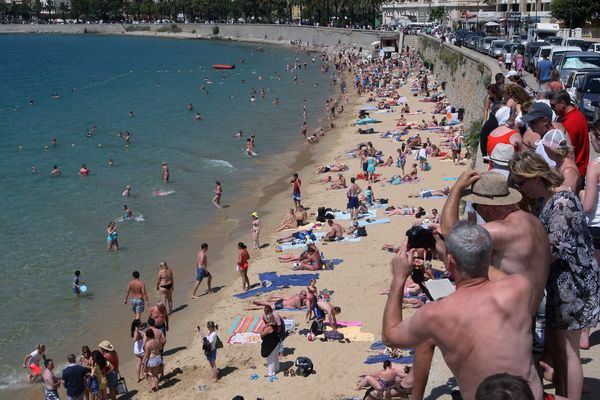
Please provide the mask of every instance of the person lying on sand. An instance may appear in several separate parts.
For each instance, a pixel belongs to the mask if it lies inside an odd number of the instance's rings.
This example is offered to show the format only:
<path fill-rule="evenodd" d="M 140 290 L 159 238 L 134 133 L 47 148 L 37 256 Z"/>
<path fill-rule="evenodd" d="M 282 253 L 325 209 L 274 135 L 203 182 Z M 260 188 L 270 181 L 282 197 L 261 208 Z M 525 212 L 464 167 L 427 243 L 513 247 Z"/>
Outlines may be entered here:
<path fill-rule="evenodd" d="M 405 205 L 402 206 L 395 209 L 392 205 L 388 211 L 386 208 L 385 214 L 388 215 L 414 215 L 419 213 L 423 213 L 426 211 L 421 207 L 417 207 L 417 208 Z"/>
<path fill-rule="evenodd" d="M 338 179 L 332 182 L 330 187 L 326 190 L 332 189 L 330 190 L 344 189 L 347 187 L 346 180 L 342 173 L 338 173 Z"/>
<path fill-rule="evenodd" d="M 333 163 L 335 164 L 331 164 L 318 168 L 317 171 L 318 173 L 339 172 L 346 171 L 348 168 L 347 164 L 341 163 Z"/>
<path fill-rule="evenodd" d="M 301 309 L 305 308 L 307 301 L 307 293 L 304 289 L 297 294 L 288 297 L 276 296 L 272 296 L 267 299 L 269 300 L 263 301 L 256 300 L 251 303 L 257 306 L 263 307 L 267 305 L 271 306 L 275 310 L 288 309 Z M 261 309 L 259 308 L 249 308 L 252 309 Z"/>
<path fill-rule="evenodd" d="M 284 218 L 280 225 L 276 228 L 274 232 L 279 232 L 288 229 L 296 229 L 298 226 L 296 216 L 294 210 L 295 209 L 290 208 L 289 210 L 289 214 Z"/>
<path fill-rule="evenodd" d="M 409 198 L 428 198 L 434 196 L 448 196 L 449 192 L 450 191 L 448 187 L 443 187 L 445 188 L 434 190 L 424 190 L 416 194 L 415 193 L 411 194 L 408 195 Z"/>
<path fill-rule="evenodd" d="M 296 241 L 306 241 L 311 240 L 313 241 L 317 239 L 315 235 L 313 234 L 312 229 L 310 229 L 306 231 L 301 231 L 292 233 L 291 235 L 287 236 L 277 239 L 278 244 L 289 242 Z"/>

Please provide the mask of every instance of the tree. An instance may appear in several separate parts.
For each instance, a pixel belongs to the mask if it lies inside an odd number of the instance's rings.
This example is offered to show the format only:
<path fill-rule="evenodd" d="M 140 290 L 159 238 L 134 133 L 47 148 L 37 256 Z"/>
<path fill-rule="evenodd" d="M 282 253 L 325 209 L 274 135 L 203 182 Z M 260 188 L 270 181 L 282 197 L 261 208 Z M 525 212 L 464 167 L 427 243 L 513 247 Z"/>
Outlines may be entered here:
<path fill-rule="evenodd" d="M 444 7 L 442 6 L 439 6 L 431 8 L 429 18 L 430 21 L 434 21 L 443 22 L 444 19 L 446 15 L 446 11 Z"/>
<path fill-rule="evenodd" d="M 552 0 L 550 4 L 550 9 L 552 17 L 563 21 L 569 28 L 583 27 L 587 21 L 597 21 L 600 17 L 600 2 L 597 0 Z"/>

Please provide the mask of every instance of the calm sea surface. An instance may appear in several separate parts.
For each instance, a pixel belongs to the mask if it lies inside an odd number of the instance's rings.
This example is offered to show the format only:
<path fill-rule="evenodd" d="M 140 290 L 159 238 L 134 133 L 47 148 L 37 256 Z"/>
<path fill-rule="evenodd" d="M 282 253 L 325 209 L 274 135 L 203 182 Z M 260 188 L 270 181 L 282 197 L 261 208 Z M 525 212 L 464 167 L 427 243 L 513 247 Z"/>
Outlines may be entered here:
<path fill-rule="evenodd" d="M 317 127 L 315 122 L 331 92 L 328 78 L 320 73 L 318 59 L 313 65 L 312 56 L 283 48 L 265 46 L 264 52 L 255 52 L 256 46 L 236 43 L 109 36 L 50 36 L 0 35 L 0 250 L 2 319 L 0 329 L 0 390 L 26 380 L 26 371 L 20 368 L 23 356 L 41 342 L 57 347 L 71 345 L 76 352 L 82 344 L 72 340 L 87 331 L 96 313 L 114 304 L 121 296 L 132 269 L 139 269 L 152 284 L 158 260 L 172 249 L 169 244 L 196 230 L 216 213 L 211 202 L 215 179 L 223 183 L 226 198 L 240 197 L 239 183 L 268 172 L 260 162 L 300 141 L 303 99 L 307 99 L 310 130 Z M 105 252 L 106 224 L 121 217 L 124 203 L 130 206 L 139 220 L 117 223 L 122 251 L 117 254 Z M 71 276 L 79 268 L 94 295 L 89 298 L 75 299 L 71 291 Z M 258 159 L 251 160 L 244 155 L 245 141 L 232 137 L 239 130 L 257 135 Z M 161 180 L 161 161 L 169 162 L 172 182 L 166 186 Z M 297 57 L 309 67 L 295 72 L 286 72 L 286 64 L 292 64 Z M 213 63 L 236 63 L 236 70 L 223 72 L 211 69 Z M 117 132 L 131 132 L 131 143 L 127 148 Z M 77 176 L 83 162 L 91 170 L 89 177 Z M 49 177 L 53 164 L 63 170 L 60 178 Z M 133 197 L 125 199 L 120 195 L 126 185 L 131 185 Z M 159 190 L 175 191 L 167 197 L 153 196 Z M 257 89 L 256 103 L 250 103 L 251 89 Z M 276 96 L 282 101 L 277 108 L 271 103 Z M 85 136 L 89 128 L 95 126 L 92 138 Z M 194 120 L 195 112 L 200 112 L 203 121 Z M 267 92 L 264 100 L 260 94 L 261 87 Z M 192 102 L 195 111 L 188 111 L 187 105 Z M 303 84 L 294 84 L 294 74 Z M 108 166 L 108 158 L 114 159 L 114 166 Z M 204 84 L 209 93 L 199 90 Z M 31 173 L 34 164 L 39 173 Z"/>

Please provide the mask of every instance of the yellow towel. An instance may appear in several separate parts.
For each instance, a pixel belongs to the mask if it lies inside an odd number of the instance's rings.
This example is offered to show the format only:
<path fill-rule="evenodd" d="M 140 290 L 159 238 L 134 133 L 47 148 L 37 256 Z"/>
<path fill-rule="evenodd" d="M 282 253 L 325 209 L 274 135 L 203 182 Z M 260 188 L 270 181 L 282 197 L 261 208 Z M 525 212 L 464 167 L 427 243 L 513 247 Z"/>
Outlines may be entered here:
<path fill-rule="evenodd" d="M 374 334 L 362 332 L 360 331 L 361 327 L 355 326 L 351 327 L 346 327 L 338 328 L 338 332 L 344 334 L 344 338 L 346 338 L 352 341 L 365 341 L 374 342 Z M 325 331 L 330 331 L 333 329 L 329 326 L 327 326 Z"/>

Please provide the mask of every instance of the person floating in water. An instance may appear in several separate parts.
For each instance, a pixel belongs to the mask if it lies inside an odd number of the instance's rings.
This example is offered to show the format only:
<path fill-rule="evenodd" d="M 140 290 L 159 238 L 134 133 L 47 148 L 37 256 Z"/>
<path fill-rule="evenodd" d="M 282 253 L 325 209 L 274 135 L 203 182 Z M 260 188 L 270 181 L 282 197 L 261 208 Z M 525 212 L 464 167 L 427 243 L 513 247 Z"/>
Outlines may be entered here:
<path fill-rule="evenodd" d="M 235 135 L 234 133 L 234 137 L 239 137 L 240 139 L 243 135 L 243 133 L 240 129 Z"/>
<path fill-rule="evenodd" d="M 169 181 L 170 176 L 169 167 L 166 161 L 163 161 L 162 166 L 162 176 L 163 182 L 168 183 Z"/>
<path fill-rule="evenodd" d="M 57 144 L 57 140 L 54 136 L 51 141 L 52 146 L 56 146 Z"/>
<path fill-rule="evenodd" d="M 51 172 L 51 176 L 56 177 L 61 175 L 61 172 L 59 168 L 55 165 L 54 165 L 52 170 Z"/>
<path fill-rule="evenodd" d="M 79 172 L 79 175 L 84 176 L 88 176 L 89 174 L 89 170 L 86 165 L 87 164 L 82 164 L 82 166 Z"/>
<path fill-rule="evenodd" d="M 134 115 L 133 111 L 130 111 L 129 113 L 129 117 L 134 117 Z"/>
<path fill-rule="evenodd" d="M 194 120 L 198 120 L 198 121 L 202 119 L 200 114 L 201 113 L 197 112 L 194 118 L 196 119 Z"/>
<path fill-rule="evenodd" d="M 112 158 L 109 158 L 108 160 L 108 164 L 111 168 L 114 164 L 114 162 Z"/>
<path fill-rule="evenodd" d="M 74 273 L 72 280 L 72 287 L 73 293 L 77 296 L 79 296 L 81 292 L 81 286 L 85 283 L 79 279 L 81 279 L 80 274 L 81 276 L 81 272 L 77 269 Z"/>
<path fill-rule="evenodd" d="M 123 220 L 128 220 L 133 218 L 133 211 L 126 205 L 123 206 L 125 214 L 124 213 Z"/>

